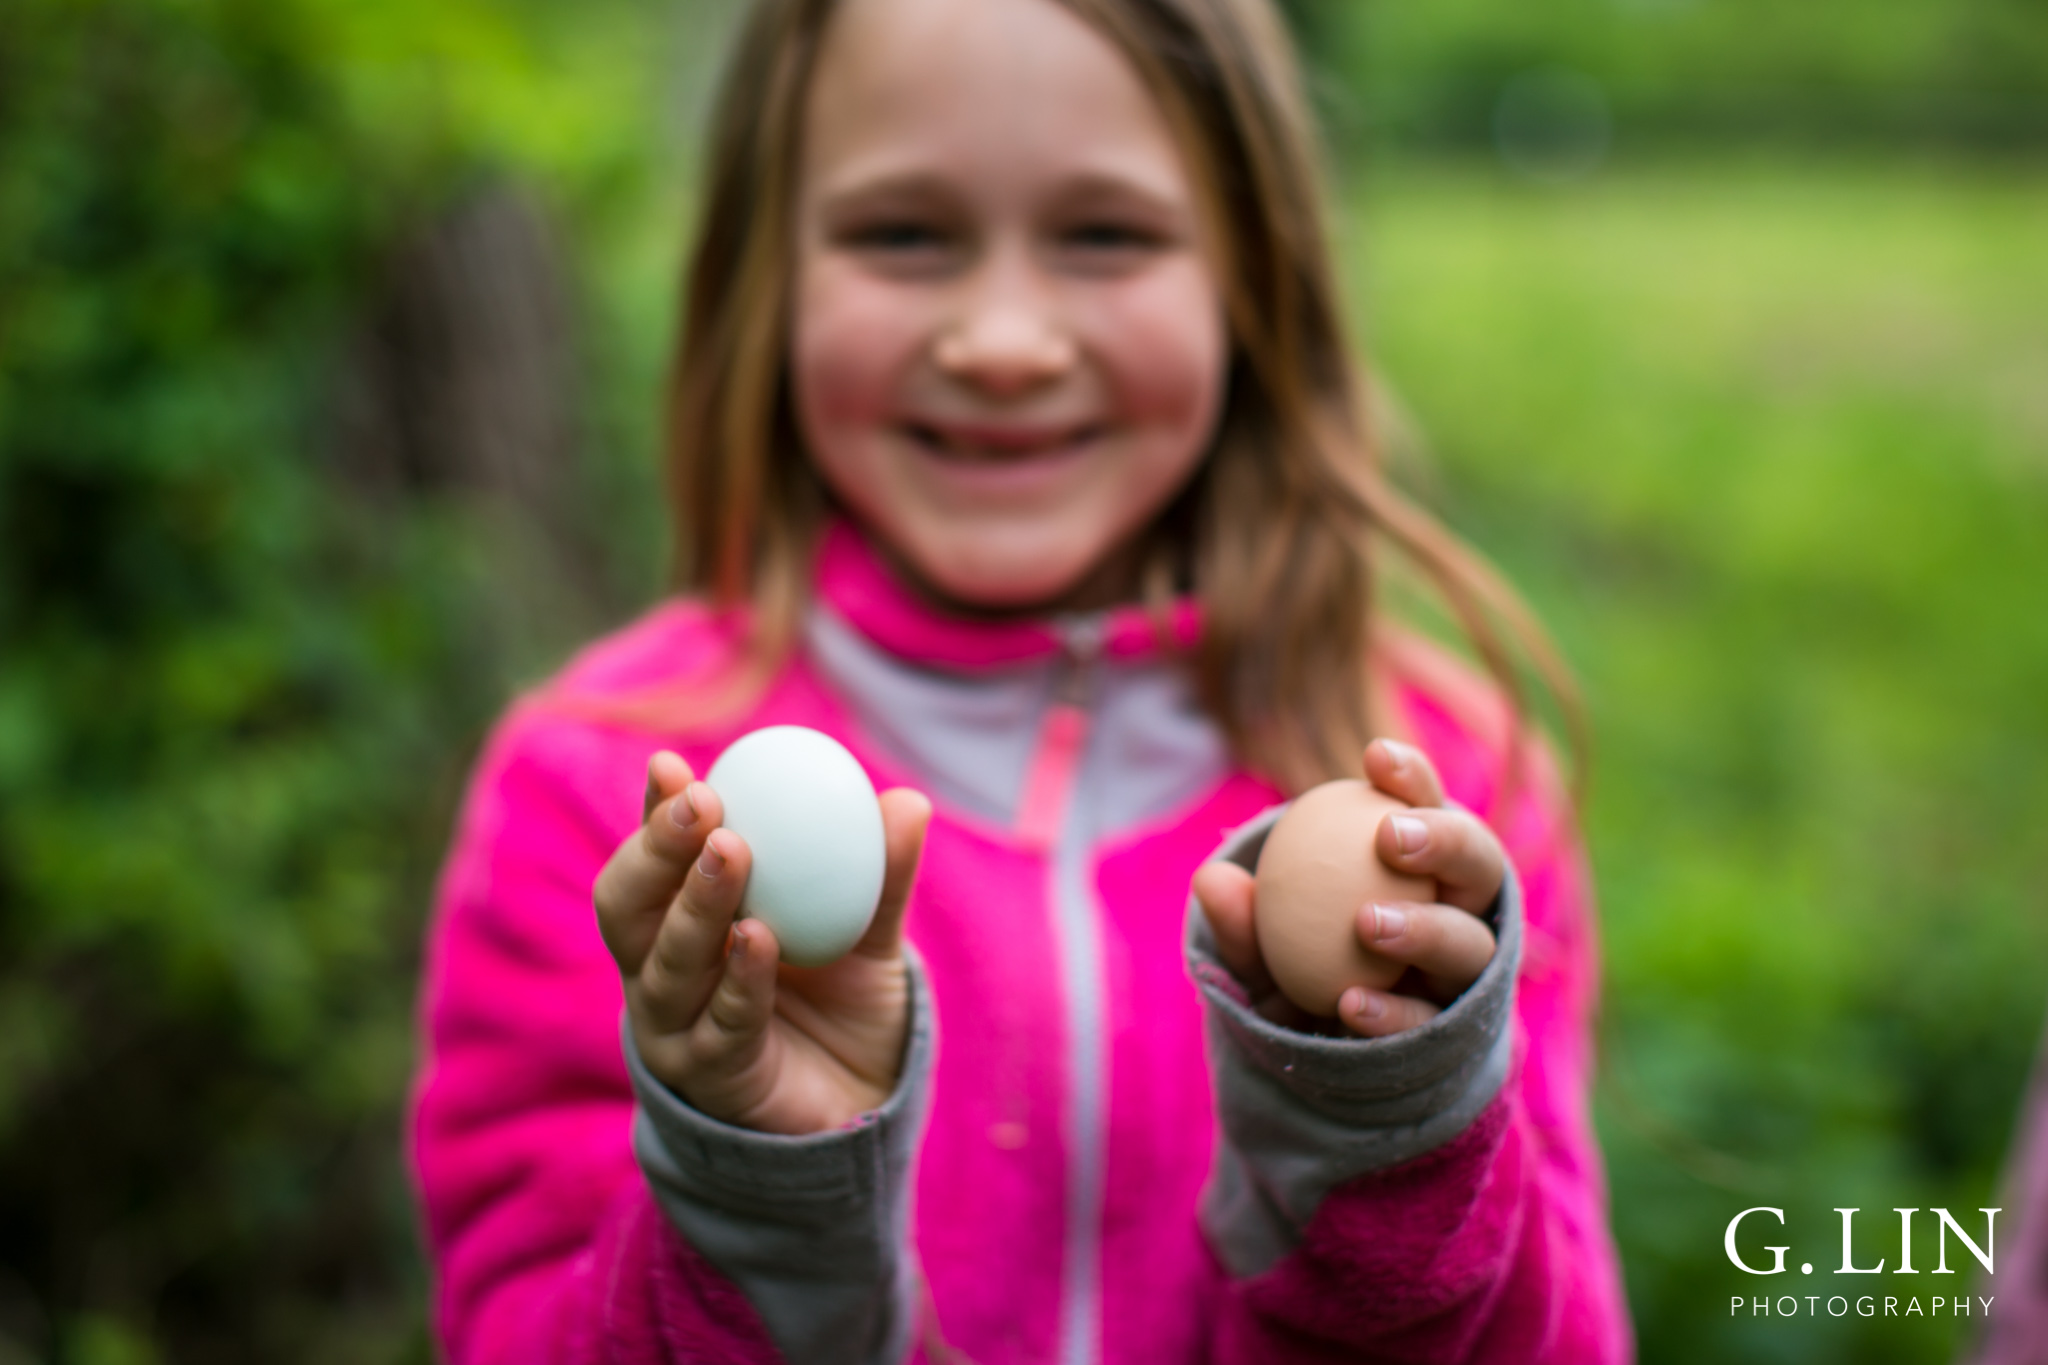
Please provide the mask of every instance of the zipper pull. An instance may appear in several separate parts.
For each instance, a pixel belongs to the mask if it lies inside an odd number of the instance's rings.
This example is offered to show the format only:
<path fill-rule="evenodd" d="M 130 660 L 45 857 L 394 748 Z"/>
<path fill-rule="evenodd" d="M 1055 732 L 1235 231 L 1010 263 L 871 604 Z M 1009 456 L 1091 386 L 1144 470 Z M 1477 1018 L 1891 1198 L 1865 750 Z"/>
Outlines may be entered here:
<path fill-rule="evenodd" d="M 1085 707 L 1087 681 L 1103 651 L 1107 630 L 1106 622 L 1101 615 L 1071 617 L 1060 624 L 1063 651 L 1061 668 L 1055 690 L 1055 701 Z"/>
<path fill-rule="evenodd" d="M 1063 653 L 1053 691 L 1053 699 L 1042 720 L 1017 809 L 1013 831 L 1021 844 L 1036 851 L 1050 850 L 1058 840 L 1089 733 L 1091 718 L 1087 705 L 1088 684 L 1104 643 L 1105 623 L 1100 617 L 1075 617 L 1061 623 Z"/>

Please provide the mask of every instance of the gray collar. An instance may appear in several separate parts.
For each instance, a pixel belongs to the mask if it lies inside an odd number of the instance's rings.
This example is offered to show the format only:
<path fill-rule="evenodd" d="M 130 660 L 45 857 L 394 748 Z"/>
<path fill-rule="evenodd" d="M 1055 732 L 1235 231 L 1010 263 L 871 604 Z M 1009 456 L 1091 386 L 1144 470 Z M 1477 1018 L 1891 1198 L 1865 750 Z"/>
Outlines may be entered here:
<path fill-rule="evenodd" d="M 1157 657 L 1127 660 L 1105 657 L 1100 646 L 1109 611 L 1068 614 L 1053 621 L 1068 646 L 1062 654 L 969 674 L 905 660 L 878 645 L 826 602 L 815 598 L 807 610 L 803 640 L 808 659 L 873 742 L 914 776 L 934 800 L 1008 829 L 1013 824 L 1045 715 L 1062 697 L 1082 705 L 1092 719 L 1074 796 L 1091 841 L 1190 804 L 1211 792 L 1232 765 L 1222 731 L 1201 708 L 1183 666 Z"/>

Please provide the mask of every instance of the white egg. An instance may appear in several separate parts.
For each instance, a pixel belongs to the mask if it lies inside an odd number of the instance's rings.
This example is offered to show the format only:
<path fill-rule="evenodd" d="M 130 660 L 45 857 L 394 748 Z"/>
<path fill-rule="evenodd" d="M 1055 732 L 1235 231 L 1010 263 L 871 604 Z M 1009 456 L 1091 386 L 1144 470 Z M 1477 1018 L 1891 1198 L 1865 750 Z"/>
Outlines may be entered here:
<path fill-rule="evenodd" d="M 743 837 L 753 855 L 740 914 L 763 921 L 776 933 L 782 961 L 801 966 L 820 966 L 845 954 L 865 933 L 877 908 L 886 862 L 884 831 L 876 792 L 856 759 L 832 737 L 805 727 L 782 724 L 750 732 L 726 748 L 704 779 L 718 794 L 724 806 L 723 825 Z"/>

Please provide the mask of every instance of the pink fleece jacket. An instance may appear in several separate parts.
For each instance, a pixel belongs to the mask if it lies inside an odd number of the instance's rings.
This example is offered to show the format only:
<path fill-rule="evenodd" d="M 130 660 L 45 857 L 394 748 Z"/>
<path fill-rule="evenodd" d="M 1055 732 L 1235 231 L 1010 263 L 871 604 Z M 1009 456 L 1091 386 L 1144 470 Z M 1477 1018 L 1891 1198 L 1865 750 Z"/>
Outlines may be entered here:
<path fill-rule="evenodd" d="M 1079 754 L 1115 742 L 1107 714 L 1091 740 L 1087 694 L 1043 689 L 1032 752 L 1007 824 L 956 799 L 880 728 L 922 718 L 853 706 L 851 665 L 831 669 L 819 633 L 742 716 L 653 728 L 600 714 L 729 656 L 739 622 L 678 599 L 597 643 L 500 721 L 477 764 L 444 870 L 428 943 L 410 1143 L 436 1278 L 435 1327 L 455 1363 L 782 1361 L 780 1326 L 727 1252 L 688 1241 L 689 1208 L 658 1192 L 658 1167 L 701 1190 L 726 1152 L 819 1153 L 859 1135 L 767 1140 L 688 1115 L 680 1099 L 640 1093 L 692 1127 L 662 1153 L 644 1111 L 636 1161 L 636 1091 L 621 1047 L 621 983 L 592 918 L 591 889 L 601 865 L 637 825 L 647 757 L 672 747 L 701 775 L 730 740 L 765 724 L 807 724 L 845 742 L 880 789 L 907 783 L 935 794 L 935 812 L 907 922 L 929 1024 L 903 1083 L 930 1112 L 904 1119 L 911 1187 L 891 1195 L 886 1165 L 863 1166 L 858 1197 L 892 1201 L 904 1244 L 890 1284 L 915 1286 L 921 1320 L 884 1334 L 916 1360 L 1170 1362 L 1622 1362 L 1633 1353 L 1587 1101 L 1597 964 L 1586 866 L 1554 777 L 1545 773 L 1500 810 L 1501 761 L 1440 669 L 1413 670 L 1397 686 L 1405 721 L 1459 802 L 1487 816 L 1508 848 L 1520 894 L 1517 962 L 1505 962 L 1494 1048 L 1463 999 L 1431 1025 L 1478 1042 L 1324 1041 L 1303 1063 L 1343 1068 L 1343 1086 L 1298 1081 L 1289 1039 L 1255 1038 L 1189 917 L 1192 871 L 1284 798 L 1230 765 L 1120 827 L 1096 831 L 1061 864 L 1057 833 L 1092 769 Z M 1054 622 L 990 625 L 940 616 L 919 604 L 845 522 L 834 523 L 818 554 L 813 608 L 861 658 L 993 696 L 1072 644 Z M 1102 666 L 1139 677 L 1160 649 L 1144 613 L 1120 607 L 1091 623 Z M 1464 1047 L 1420 1088 L 1389 1080 Z M 1121 778 L 1148 761 L 1141 744 L 1102 759 Z M 1070 864 L 1086 923 L 1054 905 Z M 1182 602 L 1174 629 L 1191 639 L 1200 611 Z M 1370 1133 L 1347 1115 L 1381 1113 Z"/>

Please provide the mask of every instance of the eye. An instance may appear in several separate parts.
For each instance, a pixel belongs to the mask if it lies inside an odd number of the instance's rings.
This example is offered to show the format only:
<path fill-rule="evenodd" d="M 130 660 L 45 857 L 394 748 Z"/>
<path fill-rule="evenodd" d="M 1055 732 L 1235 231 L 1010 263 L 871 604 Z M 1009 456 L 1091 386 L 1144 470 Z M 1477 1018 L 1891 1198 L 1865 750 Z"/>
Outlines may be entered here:
<path fill-rule="evenodd" d="M 833 245 L 862 262 L 865 268 L 884 278 L 923 279 L 948 276 L 968 253 L 971 244 L 963 230 L 947 216 L 911 210 L 887 209 L 850 217 L 830 232 Z"/>
<path fill-rule="evenodd" d="M 831 244 L 862 262 L 863 267 L 886 278 L 934 278 L 951 273 L 973 247 L 966 230 L 949 215 L 899 207 L 879 208 L 849 216 L 831 230 Z"/>
<path fill-rule="evenodd" d="M 1170 244 L 1168 237 L 1151 224 L 1116 216 L 1089 216 L 1063 225 L 1054 233 L 1053 250 L 1056 259 L 1069 270 L 1092 275 L 1117 275 L 1142 267 Z"/>
<path fill-rule="evenodd" d="M 897 253 L 933 250 L 950 244 L 949 235 L 935 224 L 911 219 L 885 219 L 851 226 L 841 234 L 842 243 L 859 250 L 886 253 Z"/>
<path fill-rule="evenodd" d="M 1066 229 L 1062 235 L 1062 244 L 1079 250 L 1104 251 L 1147 249 L 1159 244 L 1157 235 L 1149 230 L 1132 224 L 1104 220 L 1080 223 Z"/>

